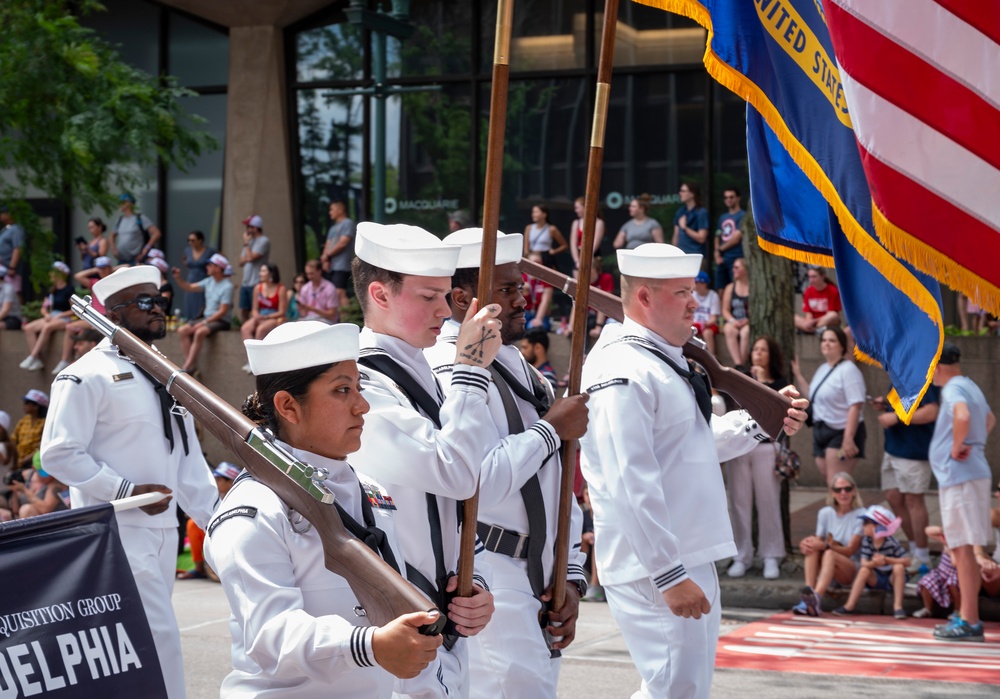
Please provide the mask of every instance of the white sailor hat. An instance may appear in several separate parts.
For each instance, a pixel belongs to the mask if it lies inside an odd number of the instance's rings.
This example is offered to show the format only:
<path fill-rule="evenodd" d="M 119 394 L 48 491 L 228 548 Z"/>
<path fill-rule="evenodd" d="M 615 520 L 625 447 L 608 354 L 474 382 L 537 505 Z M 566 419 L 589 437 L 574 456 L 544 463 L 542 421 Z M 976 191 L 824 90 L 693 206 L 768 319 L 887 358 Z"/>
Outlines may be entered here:
<path fill-rule="evenodd" d="M 448 245 L 434 235 L 419 227 L 401 224 L 386 225 L 370 222 L 362 222 L 357 225 L 355 252 L 360 259 L 376 267 L 401 274 L 431 277 L 452 277 L 456 269 L 461 249 L 458 245 Z"/>
<path fill-rule="evenodd" d="M 165 259 L 165 255 L 163 251 L 159 249 L 155 248 L 151 248 L 147 253 L 147 258 L 154 259 Z"/>
<path fill-rule="evenodd" d="M 348 360 L 357 360 L 359 356 L 359 326 L 347 323 L 329 325 L 320 321 L 306 320 L 279 325 L 262 340 L 245 340 L 244 343 L 252 373 L 256 376 L 274 373 L 291 371 Z"/>
<path fill-rule="evenodd" d="M 112 267 L 113 265 L 112 259 L 108 256 L 99 256 L 94 261 L 94 267 Z"/>
<path fill-rule="evenodd" d="M 224 270 L 229 264 L 228 260 L 225 256 L 220 253 L 215 252 L 209 259 L 208 262 L 217 266 Z"/>
<path fill-rule="evenodd" d="M 483 231 L 481 227 L 461 229 L 447 236 L 442 240 L 446 244 L 461 246 L 461 251 L 458 259 L 457 268 L 479 268 L 481 264 L 483 235 Z M 497 238 L 495 265 L 515 263 L 521 260 L 523 249 L 523 234 L 508 234 L 498 231 Z"/>
<path fill-rule="evenodd" d="M 672 245 L 659 243 L 646 243 L 632 250 L 618 250 L 617 255 L 619 270 L 622 275 L 631 277 L 657 279 L 694 278 L 700 270 L 703 256 L 699 254 L 687 254 L 677 247 Z"/>
<path fill-rule="evenodd" d="M 66 275 L 70 275 L 71 271 L 70 267 L 64 262 L 58 260 L 52 263 L 52 268 Z"/>
<path fill-rule="evenodd" d="M 138 266 L 122 268 L 95 282 L 91 288 L 92 295 L 101 305 L 105 305 L 108 298 L 127 288 L 143 284 L 151 284 L 159 288 L 160 282 L 160 271 L 155 267 L 148 265 L 138 265 Z"/>

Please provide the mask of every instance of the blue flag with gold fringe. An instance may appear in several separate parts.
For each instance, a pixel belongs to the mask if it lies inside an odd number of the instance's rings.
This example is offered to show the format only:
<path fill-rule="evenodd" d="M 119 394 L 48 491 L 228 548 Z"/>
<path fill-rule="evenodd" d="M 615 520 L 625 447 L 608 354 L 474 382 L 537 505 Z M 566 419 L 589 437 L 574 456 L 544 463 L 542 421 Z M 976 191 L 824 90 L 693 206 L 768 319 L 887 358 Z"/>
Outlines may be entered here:
<path fill-rule="evenodd" d="M 646 4 L 693 18 L 709 31 L 704 64 L 716 80 L 748 101 L 747 125 L 752 204 L 760 242 L 766 250 L 800 261 L 835 267 L 844 310 L 857 343 L 856 356 L 863 361 L 879 364 L 888 372 L 894 389 L 888 399 L 908 421 L 928 385 L 944 339 L 938 283 L 888 253 L 876 236 L 872 218 L 872 201 L 820 0 L 636 0 Z"/>

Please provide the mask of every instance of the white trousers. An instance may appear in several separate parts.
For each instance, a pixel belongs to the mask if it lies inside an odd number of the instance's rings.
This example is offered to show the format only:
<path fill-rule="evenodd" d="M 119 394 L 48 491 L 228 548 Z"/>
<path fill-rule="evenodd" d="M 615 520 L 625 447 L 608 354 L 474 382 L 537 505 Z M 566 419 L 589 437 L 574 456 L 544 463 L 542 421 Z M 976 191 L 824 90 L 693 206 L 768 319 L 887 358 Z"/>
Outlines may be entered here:
<path fill-rule="evenodd" d="M 661 593 L 649 578 L 624 584 L 605 585 L 604 589 L 612 616 L 620 628 L 630 654 L 642 679 L 641 688 L 632 695 L 632 699 L 708 699 L 710 692 L 721 618 L 718 579 L 714 562 L 688 570 L 689 577 L 701 588 L 711 604 L 711 611 L 697 620 L 678 617 L 671 612 Z"/>
<path fill-rule="evenodd" d="M 748 453 L 726 463 L 734 536 L 737 552 L 735 559 L 748 567 L 752 564 L 754 555 L 752 539 L 752 513 L 755 505 L 758 517 L 758 554 L 763 558 L 783 559 L 785 555 L 785 545 L 781 521 L 780 490 L 780 479 L 774 474 L 775 458 L 775 447 L 773 443 L 761 443 Z"/>
<path fill-rule="evenodd" d="M 437 661 L 430 664 L 417 677 L 405 680 L 397 678 L 394 683 L 393 698 L 398 699 L 467 699 L 469 695 L 469 681 L 468 638 L 459 639 L 450 651 L 445 649 L 443 645 L 438 648 Z"/>
<path fill-rule="evenodd" d="M 470 699 L 556 699 L 560 658 L 552 659 L 539 622 L 540 602 L 533 596 L 527 576 L 527 562 L 487 551 L 486 556 L 493 573 L 491 588 L 494 598 L 495 611 L 490 621 L 481 633 L 469 639 L 470 673 Z"/>
<path fill-rule="evenodd" d="M 135 580 L 153 638 L 169 699 L 185 699 L 184 665 L 179 630 L 172 606 L 171 597 L 176 571 L 178 536 L 177 529 L 146 528 L 119 524 L 119 534 Z"/>

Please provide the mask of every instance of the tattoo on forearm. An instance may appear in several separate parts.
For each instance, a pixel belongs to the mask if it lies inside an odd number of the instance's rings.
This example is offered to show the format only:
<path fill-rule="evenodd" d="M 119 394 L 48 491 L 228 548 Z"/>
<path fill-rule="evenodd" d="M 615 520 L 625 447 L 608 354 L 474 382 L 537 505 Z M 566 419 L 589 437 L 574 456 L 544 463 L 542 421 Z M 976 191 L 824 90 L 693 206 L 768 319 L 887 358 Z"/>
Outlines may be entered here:
<path fill-rule="evenodd" d="M 471 360 L 480 366 L 484 363 L 485 350 L 484 348 L 486 342 L 496 337 L 492 330 L 485 328 L 481 328 L 482 336 L 480 340 L 467 345 L 459 353 L 460 358 Z"/>

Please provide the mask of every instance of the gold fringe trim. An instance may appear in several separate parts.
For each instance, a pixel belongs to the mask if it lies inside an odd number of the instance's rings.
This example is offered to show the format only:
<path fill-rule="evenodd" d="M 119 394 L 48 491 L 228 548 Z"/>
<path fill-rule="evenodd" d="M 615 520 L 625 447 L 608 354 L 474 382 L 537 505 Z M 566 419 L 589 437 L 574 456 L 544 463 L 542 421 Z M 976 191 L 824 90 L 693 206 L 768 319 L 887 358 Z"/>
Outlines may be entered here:
<path fill-rule="evenodd" d="M 874 225 L 881 241 L 889 251 L 895 255 L 908 261 L 921 271 L 969 297 L 975 303 L 995 316 L 1000 316 L 1000 288 L 964 267 L 890 221 L 881 210 L 877 208 L 873 199 L 872 205 Z"/>
<path fill-rule="evenodd" d="M 712 49 L 714 30 L 709 10 L 695 0 L 636 0 L 637 2 L 691 18 L 708 30 L 704 63 L 710 75 L 723 86 L 742 97 L 757 109 L 796 163 L 833 208 L 845 234 L 852 246 L 893 285 L 903 293 L 934 322 L 938 330 L 938 344 L 933 360 L 930 364 L 924 386 L 908 412 L 903 408 L 894 389 L 888 399 L 904 423 L 908 424 L 929 384 L 944 342 L 943 320 L 936 300 L 914 275 L 871 237 L 855 219 L 841 199 L 835 187 L 812 155 L 792 134 L 778 111 L 758 86 L 716 55 Z"/>
<path fill-rule="evenodd" d="M 834 257 L 806 251 L 772 242 L 763 238 L 758 235 L 757 240 L 759 246 L 767 252 L 793 260 L 797 262 L 816 265 L 829 268 L 834 268 Z"/>

